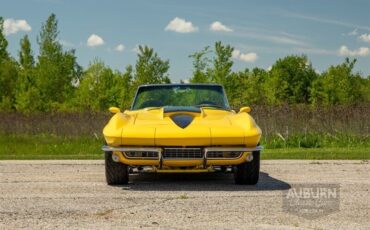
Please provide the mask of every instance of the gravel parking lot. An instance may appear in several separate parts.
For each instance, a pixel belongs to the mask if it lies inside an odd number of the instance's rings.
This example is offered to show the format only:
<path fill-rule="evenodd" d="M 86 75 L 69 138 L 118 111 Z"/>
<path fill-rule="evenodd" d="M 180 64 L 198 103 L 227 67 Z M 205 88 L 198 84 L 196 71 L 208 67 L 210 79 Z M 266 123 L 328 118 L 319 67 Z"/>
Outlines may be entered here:
<path fill-rule="evenodd" d="M 57 228 L 86 229 L 127 229 L 137 228 L 206 229 L 214 228 L 223 229 L 369 229 L 370 223 L 370 164 L 366 161 L 336 161 L 286 160 L 261 161 L 260 182 L 255 186 L 234 185 L 233 174 L 156 174 L 132 175 L 130 184 L 125 186 L 107 186 L 105 182 L 104 169 L 104 161 L 87 160 L 35 161 L 0 161 L 0 229 L 53 229 Z M 296 184 L 306 184 L 336 184 L 340 186 L 339 210 L 333 210 L 317 218 L 307 218 L 282 209 L 284 194 Z"/>

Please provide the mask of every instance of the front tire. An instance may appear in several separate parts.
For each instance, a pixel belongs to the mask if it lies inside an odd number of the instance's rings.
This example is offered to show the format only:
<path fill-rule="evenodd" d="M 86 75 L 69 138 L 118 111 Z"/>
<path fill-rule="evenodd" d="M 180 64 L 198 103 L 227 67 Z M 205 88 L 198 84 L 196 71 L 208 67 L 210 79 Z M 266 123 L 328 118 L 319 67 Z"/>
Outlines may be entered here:
<path fill-rule="evenodd" d="M 253 155 L 253 160 L 250 162 L 246 162 L 241 164 L 234 167 L 234 179 L 236 184 L 251 185 L 256 185 L 259 179 L 260 165 L 260 151 L 256 151 L 252 153 Z"/>
<path fill-rule="evenodd" d="M 106 181 L 108 185 L 118 185 L 127 184 L 128 182 L 128 174 L 129 176 L 128 170 L 128 166 L 122 163 L 116 162 L 113 161 L 112 156 L 112 152 L 105 152 L 105 169 Z"/>

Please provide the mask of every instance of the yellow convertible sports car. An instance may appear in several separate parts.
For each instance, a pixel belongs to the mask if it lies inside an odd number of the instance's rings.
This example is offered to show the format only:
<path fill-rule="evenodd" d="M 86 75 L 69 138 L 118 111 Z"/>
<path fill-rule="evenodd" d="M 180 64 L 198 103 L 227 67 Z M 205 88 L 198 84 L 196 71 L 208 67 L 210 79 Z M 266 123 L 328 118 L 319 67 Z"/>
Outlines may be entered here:
<path fill-rule="evenodd" d="M 134 101 L 130 109 L 121 112 L 119 108 L 113 107 L 109 109 L 114 115 L 105 127 L 103 131 L 106 143 L 102 148 L 105 152 L 105 170 L 107 183 L 111 185 L 128 183 L 130 173 L 150 172 L 165 173 L 190 173 L 213 172 L 234 172 L 235 184 L 254 184 L 258 183 L 260 164 L 260 151 L 263 147 L 259 146 L 261 130 L 249 114 L 250 107 L 242 107 L 238 113 L 230 108 L 223 87 L 216 84 L 158 84 L 156 85 L 143 85 L 138 88 Z"/>

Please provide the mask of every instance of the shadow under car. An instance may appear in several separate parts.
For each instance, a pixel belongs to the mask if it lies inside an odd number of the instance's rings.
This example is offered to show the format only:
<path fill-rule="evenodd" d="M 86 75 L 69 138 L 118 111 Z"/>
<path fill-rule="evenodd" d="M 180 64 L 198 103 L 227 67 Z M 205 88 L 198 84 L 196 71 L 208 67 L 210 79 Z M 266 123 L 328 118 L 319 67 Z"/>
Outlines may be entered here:
<path fill-rule="evenodd" d="M 259 181 L 256 185 L 238 185 L 234 184 L 233 173 L 223 173 L 204 173 L 168 174 L 154 173 L 132 174 L 130 176 L 130 184 L 118 186 L 124 190 L 147 191 L 259 191 L 286 190 L 292 188 L 289 184 L 281 180 L 269 176 L 269 174 L 264 172 L 260 172 Z"/>

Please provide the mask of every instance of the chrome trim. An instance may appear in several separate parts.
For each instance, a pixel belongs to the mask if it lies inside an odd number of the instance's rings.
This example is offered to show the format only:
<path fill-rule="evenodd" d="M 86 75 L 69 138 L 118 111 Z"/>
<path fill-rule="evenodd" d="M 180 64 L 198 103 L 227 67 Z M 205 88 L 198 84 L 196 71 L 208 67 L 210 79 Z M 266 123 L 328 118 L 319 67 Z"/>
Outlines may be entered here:
<path fill-rule="evenodd" d="M 238 159 L 242 157 L 244 152 L 248 152 L 259 151 L 263 149 L 263 146 L 256 146 L 255 148 L 237 147 L 209 147 L 204 149 L 204 154 L 207 155 L 207 159 L 212 160 L 233 160 Z M 238 157 L 230 157 L 226 158 L 222 157 L 208 157 L 207 153 L 209 152 L 240 152 L 240 153 Z"/>
<path fill-rule="evenodd" d="M 159 153 L 155 151 L 126 151 L 121 153 L 126 157 L 124 158 L 131 159 L 138 159 L 151 160 L 155 160 L 159 158 L 158 155 Z M 148 157 L 142 156 L 129 156 L 126 154 L 130 152 L 146 152 L 157 153 L 157 156 L 152 156 Z"/>
<path fill-rule="evenodd" d="M 105 145 L 102 148 L 103 151 L 116 151 L 120 152 L 129 151 L 135 152 L 136 151 L 142 151 L 157 152 L 161 152 L 163 148 L 143 147 L 113 147 Z M 221 151 L 219 152 L 226 151 L 244 152 L 248 152 L 259 151 L 263 149 L 263 146 L 258 146 L 254 148 L 236 147 L 208 147 L 204 148 L 205 153 L 206 152 L 213 151 Z M 180 149 L 178 148 L 165 148 L 168 149 Z M 191 149 L 200 149 L 198 148 L 188 148 Z"/>
<path fill-rule="evenodd" d="M 113 147 L 105 145 L 102 148 L 103 151 L 109 151 L 126 152 L 124 151 L 131 152 L 141 152 L 145 151 L 150 152 L 160 152 L 161 150 L 161 148 L 157 148 L 135 147 Z"/>
<path fill-rule="evenodd" d="M 239 155 L 236 157 L 208 157 L 208 154 L 207 156 L 209 160 L 233 160 L 238 159 L 242 157 L 244 152 L 239 152 Z M 218 152 L 222 153 L 224 151 L 216 151 L 214 152 Z M 232 151 L 226 151 L 229 152 L 234 152 Z M 212 152 L 211 150 L 210 152 Z"/>
<path fill-rule="evenodd" d="M 255 148 L 237 147 L 209 147 L 205 148 L 205 152 L 214 151 L 218 151 L 223 152 L 227 151 L 240 152 L 248 152 L 259 151 L 263 149 L 263 146 L 256 146 Z"/>
<path fill-rule="evenodd" d="M 162 169 L 163 164 L 163 160 L 162 149 L 158 152 L 159 158 L 159 169 Z"/>
<path fill-rule="evenodd" d="M 203 149 L 203 156 L 200 158 L 164 158 L 163 153 L 165 149 L 202 149 L 200 148 L 177 148 L 171 147 L 167 148 L 165 147 L 161 148 L 149 147 L 113 147 L 105 145 L 102 148 L 103 151 L 126 152 L 154 152 L 158 153 L 158 157 L 142 158 L 144 157 L 127 157 L 126 154 L 123 154 L 125 158 L 130 159 L 158 159 L 159 161 L 159 167 L 161 170 L 164 160 L 168 161 L 175 160 L 203 160 L 203 168 L 206 168 L 208 160 L 218 160 L 237 159 L 241 157 L 243 152 L 248 152 L 259 151 L 263 149 L 262 145 L 254 148 L 238 147 L 207 147 Z M 208 158 L 207 153 L 212 151 L 219 152 L 241 152 L 240 156 L 236 158 Z"/>
<path fill-rule="evenodd" d="M 206 168 L 207 164 L 207 152 L 208 151 L 204 150 L 203 157 L 203 168 L 206 169 L 207 167 Z"/>

